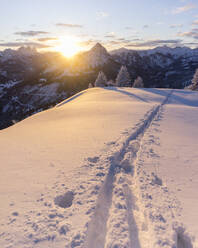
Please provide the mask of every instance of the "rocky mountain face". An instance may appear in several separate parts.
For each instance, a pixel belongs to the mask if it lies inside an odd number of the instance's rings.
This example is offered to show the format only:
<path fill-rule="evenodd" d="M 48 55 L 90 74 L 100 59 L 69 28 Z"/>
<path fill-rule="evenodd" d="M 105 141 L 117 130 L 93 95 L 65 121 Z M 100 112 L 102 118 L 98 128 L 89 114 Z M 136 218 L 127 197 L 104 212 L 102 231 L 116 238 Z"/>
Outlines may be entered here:
<path fill-rule="evenodd" d="M 198 49 L 191 49 L 186 47 L 180 48 L 159 47 L 151 50 L 143 51 L 139 51 L 129 50 L 124 48 L 108 52 L 101 44 L 97 43 L 90 51 L 84 52 L 77 55 L 71 60 L 67 60 L 57 53 L 47 53 L 43 54 L 39 53 L 34 49 L 23 47 L 17 50 L 7 49 L 0 53 L 0 129 L 5 128 L 22 119 L 32 114 L 50 107 L 70 96 L 88 87 L 89 83 L 93 83 L 95 80 L 100 69 L 106 74 L 107 78 L 115 80 L 121 65 L 126 65 L 131 77 L 132 82 L 140 75 L 143 79 L 146 87 L 161 87 L 182 88 L 190 83 L 196 68 L 198 68 Z"/>

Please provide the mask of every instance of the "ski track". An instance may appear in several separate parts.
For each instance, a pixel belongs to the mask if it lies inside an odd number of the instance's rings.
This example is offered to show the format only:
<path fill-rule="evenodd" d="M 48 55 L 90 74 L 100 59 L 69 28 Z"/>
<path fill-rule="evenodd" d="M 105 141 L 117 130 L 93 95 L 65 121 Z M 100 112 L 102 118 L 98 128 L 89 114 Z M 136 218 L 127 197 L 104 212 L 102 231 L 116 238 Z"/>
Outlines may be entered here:
<path fill-rule="evenodd" d="M 10 228 L 19 231 L 0 234 L 1 238 L 7 237 L 6 243 L 9 241 L 13 245 L 5 246 L 10 248 L 19 247 L 34 248 L 59 247 L 72 248 L 76 247 L 81 248 L 152 248 L 156 247 L 187 248 L 192 248 L 191 239 L 186 232 L 185 228 L 180 224 L 176 223 L 173 229 L 174 233 L 172 238 L 175 245 L 167 245 L 168 241 L 166 239 L 162 240 L 162 233 L 161 229 L 156 232 L 149 226 L 155 226 L 154 222 L 158 219 L 163 222 L 163 217 L 160 211 L 156 213 L 151 211 L 158 208 L 151 207 L 151 200 L 148 194 L 149 187 L 148 176 L 144 170 L 141 152 L 147 152 L 144 138 L 145 134 L 150 132 L 153 136 L 156 128 L 154 124 L 156 118 L 160 120 L 160 117 L 163 113 L 163 107 L 168 101 L 173 91 L 171 91 L 162 103 L 151 108 L 134 128 L 123 133 L 120 139 L 107 144 L 108 149 L 98 157 L 90 157 L 85 160 L 85 165 L 66 174 L 60 169 L 55 185 L 51 188 L 46 186 L 46 191 L 41 193 L 40 197 L 37 199 L 38 205 L 38 210 L 24 212 L 24 221 L 20 221 L 19 216 L 9 216 L 7 221 Z M 161 185 L 161 179 L 156 175 L 152 175 L 152 184 Z M 163 197 L 170 202 L 169 193 L 165 187 L 162 187 Z M 23 233 L 23 241 L 15 243 L 15 237 Z M 154 246 L 151 240 L 157 237 L 158 245 Z M 164 230 L 166 233 L 166 229 L 165 223 L 161 223 Z M 173 207 L 167 210 L 173 215 Z M 155 194 L 159 197 L 158 190 L 157 186 Z M 147 193 L 143 190 L 147 187 Z M 148 205 L 148 210 L 144 207 Z M 68 187 L 66 182 L 69 182 Z"/>
<path fill-rule="evenodd" d="M 98 197 L 95 211 L 90 223 L 89 223 L 83 248 L 101 248 L 103 247 L 108 248 L 112 247 L 116 248 L 133 247 L 139 248 L 140 244 L 138 238 L 138 229 L 137 229 L 133 214 L 133 209 L 135 206 L 132 193 L 129 186 L 133 176 L 133 162 L 135 161 L 137 153 L 140 147 L 140 144 L 145 132 L 149 127 L 155 117 L 169 98 L 172 93 L 172 90 L 170 93 L 161 104 L 151 110 L 151 112 L 147 113 L 144 119 L 137 129 L 126 140 L 123 144 L 119 152 L 115 153 L 111 158 L 109 170 Z M 116 232 L 116 226 L 119 227 L 119 233 Z"/>

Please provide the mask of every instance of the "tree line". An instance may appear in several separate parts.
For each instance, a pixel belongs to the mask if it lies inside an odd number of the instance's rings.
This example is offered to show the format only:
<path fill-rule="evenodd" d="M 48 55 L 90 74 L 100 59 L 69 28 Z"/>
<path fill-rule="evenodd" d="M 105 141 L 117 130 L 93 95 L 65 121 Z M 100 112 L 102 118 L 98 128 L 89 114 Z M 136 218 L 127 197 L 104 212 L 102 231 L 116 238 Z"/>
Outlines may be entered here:
<path fill-rule="evenodd" d="M 107 78 L 103 71 L 101 71 L 99 72 L 95 82 L 93 83 L 95 84 L 90 83 L 89 86 L 89 88 L 94 87 L 106 87 L 110 86 L 123 87 L 131 87 L 131 86 L 135 88 L 143 88 L 144 86 L 143 79 L 139 76 L 137 77 L 133 83 L 132 83 L 126 66 L 121 66 L 121 67 L 116 78 L 115 82 L 112 80 L 107 80 Z M 198 68 L 197 68 L 193 77 L 192 82 L 189 86 L 184 89 L 197 90 L 198 90 Z"/>
<path fill-rule="evenodd" d="M 110 80 L 108 81 L 106 76 L 103 71 L 101 71 L 99 72 L 95 82 L 94 85 L 90 83 L 89 86 L 89 88 L 94 87 L 105 87 L 109 86 L 126 87 L 131 87 L 131 84 L 133 88 L 134 87 L 139 88 L 143 88 L 144 87 L 143 80 L 140 76 L 137 77 L 133 83 L 133 85 L 131 81 L 130 76 L 126 67 L 127 66 L 121 66 L 121 67 L 116 78 L 115 82 L 112 80 Z"/>

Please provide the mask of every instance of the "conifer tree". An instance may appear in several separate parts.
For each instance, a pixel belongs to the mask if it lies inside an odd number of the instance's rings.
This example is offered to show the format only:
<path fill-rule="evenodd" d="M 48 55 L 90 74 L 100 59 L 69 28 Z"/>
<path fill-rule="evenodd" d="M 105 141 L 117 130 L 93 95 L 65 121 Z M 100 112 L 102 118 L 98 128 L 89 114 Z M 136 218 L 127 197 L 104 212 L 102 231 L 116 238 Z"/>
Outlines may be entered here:
<path fill-rule="evenodd" d="M 121 87 L 126 87 L 130 85 L 130 76 L 126 67 L 127 66 L 123 66 L 121 67 L 116 79 L 116 86 Z"/>
<path fill-rule="evenodd" d="M 198 89 L 198 69 L 196 69 L 194 76 L 192 80 L 192 90 L 194 90 Z"/>
<path fill-rule="evenodd" d="M 102 71 L 100 71 L 95 82 L 95 87 L 105 87 L 107 83 L 107 79 L 105 75 Z"/>
<path fill-rule="evenodd" d="M 93 87 L 92 83 L 89 83 L 88 88 L 93 88 Z"/>
<path fill-rule="evenodd" d="M 133 86 L 133 87 L 138 88 L 143 88 L 144 86 L 143 80 L 139 75 L 135 80 Z"/>

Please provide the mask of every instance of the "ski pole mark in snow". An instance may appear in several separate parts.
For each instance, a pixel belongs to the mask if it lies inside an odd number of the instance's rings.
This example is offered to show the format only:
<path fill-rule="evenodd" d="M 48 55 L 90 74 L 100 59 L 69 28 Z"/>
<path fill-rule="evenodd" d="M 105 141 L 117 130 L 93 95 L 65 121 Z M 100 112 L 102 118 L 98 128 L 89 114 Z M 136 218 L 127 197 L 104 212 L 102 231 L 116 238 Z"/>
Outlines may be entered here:
<path fill-rule="evenodd" d="M 166 104 L 169 98 L 172 93 L 172 90 L 170 93 L 163 102 L 163 103 L 153 108 L 150 112 L 146 114 L 142 122 L 138 125 L 136 130 L 129 136 L 123 144 L 120 150 L 114 154 L 111 158 L 109 170 L 99 195 L 98 198 L 94 214 L 88 226 L 87 233 L 84 245 L 84 248 L 119 247 L 117 246 L 109 246 L 106 244 L 107 228 L 107 221 L 111 214 L 110 208 L 112 203 L 113 195 L 115 186 L 116 178 L 122 169 L 122 165 L 131 143 L 137 140 L 136 149 L 132 155 L 134 160 L 139 149 L 140 142 L 145 132 L 149 127 L 152 121 L 155 117 L 163 105 Z M 127 209 L 127 213 L 131 212 L 130 214 L 132 215 L 132 210 L 130 206 L 131 202 L 131 193 L 129 197 L 128 187 L 126 185 L 124 188 L 126 201 L 126 205 L 128 205 L 123 207 Z M 132 216 L 129 219 L 129 213 L 128 215 L 128 223 L 130 230 L 130 237 L 134 237 L 134 230 L 138 231 L 135 227 L 135 223 Z M 137 233 L 135 234 L 136 242 L 130 239 L 130 247 L 140 247 L 139 243 L 137 239 Z"/>
<path fill-rule="evenodd" d="M 191 241 L 191 238 L 185 233 L 185 229 L 183 227 L 179 227 L 175 230 L 176 232 L 176 247 L 174 248 L 193 248 Z"/>
<path fill-rule="evenodd" d="M 124 184 L 124 193 L 126 201 L 127 212 L 127 216 L 129 229 L 130 247 L 133 247 L 140 248 L 140 245 L 138 237 L 138 229 L 134 219 L 133 210 L 134 210 L 136 206 L 135 205 L 134 199 L 132 198 L 132 194 L 131 190 L 128 185 L 127 183 L 125 186 Z"/>

